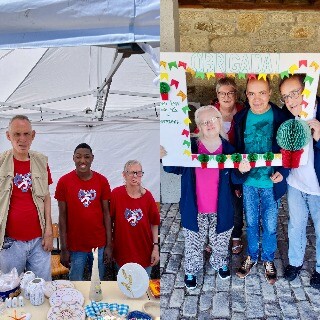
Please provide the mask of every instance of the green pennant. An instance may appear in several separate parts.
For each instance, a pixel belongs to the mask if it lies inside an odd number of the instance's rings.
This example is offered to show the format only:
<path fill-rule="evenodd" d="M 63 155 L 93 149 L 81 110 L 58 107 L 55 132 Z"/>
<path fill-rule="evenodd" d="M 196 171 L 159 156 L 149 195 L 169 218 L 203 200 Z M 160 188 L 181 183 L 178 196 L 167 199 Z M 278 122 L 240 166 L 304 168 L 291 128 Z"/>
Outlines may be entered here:
<path fill-rule="evenodd" d="M 190 109 L 188 105 L 187 105 L 183 107 L 182 110 L 186 115 L 189 110 L 190 112 Z"/>
<path fill-rule="evenodd" d="M 215 156 L 214 155 L 210 155 L 209 157 L 209 161 L 213 160 L 211 161 L 213 161 Z"/>
<path fill-rule="evenodd" d="M 190 141 L 186 140 L 184 140 L 183 145 L 187 145 L 185 146 L 190 147 L 191 143 Z"/>
<path fill-rule="evenodd" d="M 168 64 L 170 71 L 172 68 L 173 67 L 178 68 L 177 65 L 176 61 L 172 61 L 174 62 L 169 62 Z"/>
<path fill-rule="evenodd" d="M 307 74 L 304 80 L 304 83 L 309 82 L 310 86 L 311 85 L 314 79 L 314 78 L 308 75 Z"/>
<path fill-rule="evenodd" d="M 287 69 L 286 71 L 281 72 L 280 75 L 281 79 L 284 79 L 286 76 L 288 78 L 289 77 L 289 73 Z"/>
<path fill-rule="evenodd" d="M 246 77 L 245 73 L 238 73 L 238 79 L 245 79 Z"/>
<path fill-rule="evenodd" d="M 199 78 L 204 79 L 205 77 L 205 73 L 203 72 L 199 72 L 197 71 L 195 75 L 195 78 Z"/>

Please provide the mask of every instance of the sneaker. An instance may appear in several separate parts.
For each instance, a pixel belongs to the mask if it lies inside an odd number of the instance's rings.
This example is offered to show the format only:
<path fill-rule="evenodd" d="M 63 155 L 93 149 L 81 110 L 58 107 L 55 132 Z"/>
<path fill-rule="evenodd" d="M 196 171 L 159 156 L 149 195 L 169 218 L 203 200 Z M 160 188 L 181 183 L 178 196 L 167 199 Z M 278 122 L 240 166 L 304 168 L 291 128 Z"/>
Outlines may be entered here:
<path fill-rule="evenodd" d="M 221 268 L 219 268 L 218 273 L 220 278 L 224 280 L 230 278 L 230 270 L 228 266 L 226 265 L 225 265 Z"/>
<path fill-rule="evenodd" d="M 243 261 L 241 265 L 241 266 L 236 273 L 236 274 L 238 277 L 243 279 L 244 278 L 249 274 L 252 268 L 256 265 L 257 261 L 253 261 L 250 256 L 247 256 L 246 260 Z"/>
<path fill-rule="evenodd" d="M 197 283 L 196 276 L 195 276 L 191 274 L 186 274 L 185 277 L 185 285 L 187 289 L 195 289 L 197 285 Z"/>
<path fill-rule="evenodd" d="M 313 273 L 310 280 L 310 284 L 313 288 L 320 289 L 320 273 L 316 272 L 318 271 L 313 271 L 315 272 Z"/>
<path fill-rule="evenodd" d="M 241 238 L 232 238 L 232 254 L 236 254 L 236 255 L 240 254 L 243 250 L 243 246 Z"/>
<path fill-rule="evenodd" d="M 302 267 L 303 266 L 296 267 L 289 264 L 285 269 L 284 274 L 284 278 L 289 281 L 293 281 L 297 276 L 299 274 Z"/>
<path fill-rule="evenodd" d="M 276 269 L 273 261 L 266 261 L 268 262 L 263 262 L 263 264 L 265 268 L 265 277 L 268 282 L 273 285 L 276 282 L 277 278 L 277 271 Z"/>

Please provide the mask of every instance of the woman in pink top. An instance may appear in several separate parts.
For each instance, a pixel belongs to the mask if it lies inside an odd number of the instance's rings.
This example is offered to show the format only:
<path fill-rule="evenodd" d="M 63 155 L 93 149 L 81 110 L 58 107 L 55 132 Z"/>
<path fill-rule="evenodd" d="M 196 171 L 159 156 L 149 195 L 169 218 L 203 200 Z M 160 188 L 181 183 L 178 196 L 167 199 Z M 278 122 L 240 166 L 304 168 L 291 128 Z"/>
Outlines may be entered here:
<path fill-rule="evenodd" d="M 231 199 L 230 178 L 231 169 L 203 168 L 171 167 L 169 166 L 164 166 L 164 170 L 170 173 L 181 174 L 181 193 L 180 206 L 181 220 L 185 236 L 185 284 L 188 289 L 194 289 L 197 285 L 197 274 L 203 267 L 203 249 L 209 237 L 209 243 L 212 249 L 210 260 L 210 264 L 218 273 L 221 279 L 226 279 L 230 277 L 230 271 L 228 265 L 228 247 L 233 226 L 233 208 Z M 195 121 L 199 129 L 197 137 L 191 138 L 191 148 L 193 153 L 213 155 L 222 153 L 227 154 L 232 154 L 235 150 L 226 139 L 226 135 L 223 130 L 222 125 L 222 118 L 221 113 L 212 105 L 199 108 L 195 113 Z M 162 147 L 161 152 L 161 157 L 166 156 L 166 152 Z"/>

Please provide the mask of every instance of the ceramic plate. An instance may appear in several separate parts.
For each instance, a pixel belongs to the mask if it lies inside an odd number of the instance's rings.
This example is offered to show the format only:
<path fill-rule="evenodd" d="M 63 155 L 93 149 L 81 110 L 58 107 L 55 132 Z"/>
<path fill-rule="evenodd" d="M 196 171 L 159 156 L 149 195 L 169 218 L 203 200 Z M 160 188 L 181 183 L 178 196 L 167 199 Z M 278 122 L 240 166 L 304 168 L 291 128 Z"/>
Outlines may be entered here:
<path fill-rule="evenodd" d="M 45 295 L 48 299 L 52 294 L 52 293 L 60 289 L 67 288 L 74 288 L 74 286 L 72 282 L 68 280 L 54 280 L 56 281 L 46 282 L 45 291 Z"/>
<path fill-rule="evenodd" d="M 77 303 L 81 305 L 82 306 L 84 302 L 84 298 L 81 292 L 75 289 L 69 288 L 64 288 L 56 291 L 50 296 L 49 301 L 51 306 L 58 306 L 64 303 L 67 304 L 73 304 Z"/>
<path fill-rule="evenodd" d="M 52 306 L 49 310 L 47 315 L 47 319 L 50 320 L 67 320 L 65 319 L 72 320 L 84 320 L 85 318 L 85 311 L 84 309 L 81 305 L 77 304 L 73 304 L 71 305 L 63 303 L 61 305 L 57 306 Z"/>
<path fill-rule="evenodd" d="M 118 273 L 117 278 L 117 282 L 120 289 L 127 297 L 134 298 L 138 298 L 144 295 L 148 289 L 149 283 L 149 278 L 147 273 L 145 269 L 140 265 L 136 263 L 127 263 L 121 267 Z"/>
<path fill-rule="evenodd" d="M 143 306 L 143 311 L 148 314 L 154 319 L 155 318 L 160 318 L 160 304 L 159 302 L 149 301 L 150 302 L 146 302 Z"/>

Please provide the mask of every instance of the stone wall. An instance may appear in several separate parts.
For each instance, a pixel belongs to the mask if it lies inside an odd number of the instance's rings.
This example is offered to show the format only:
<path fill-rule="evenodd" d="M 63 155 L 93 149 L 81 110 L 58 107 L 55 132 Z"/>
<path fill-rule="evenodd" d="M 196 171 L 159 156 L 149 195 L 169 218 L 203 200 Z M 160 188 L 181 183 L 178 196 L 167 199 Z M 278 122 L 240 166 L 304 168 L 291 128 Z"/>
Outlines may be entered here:
<path fill-rule="evenodd" d="M 320 16 L 319 12 L 307 11 L 303 12 L 297 11 L 243 10 L 190 9 L 183 8 L 179 10 L 180 22 L 180 51 L 185 52 L 292 52 L 320 52 Z"/>
<path fill-rule="evenodd" d="M 264 10 L 231 10 L 180 8 L 179 13 L 180 20 L 179 24 L 180 30 L 180 52 L 223 52 L 227 53 L 236 52 L 306 52 L 313 53 L 320 52 L 320 16 L 319 12 L 311 11 L 286 11 Z M 214 92 L 213 88 L 215 84 L 214 80 L 208 81 L 188 78 L 188 101 L 199 101 L 203 104 L 207 104 L 214 96 Z M 276 103 L 279 101 L 277 91 L 278 82 L 274 81 L 272 85 L 274 89 L 274 94 L 271 100 Z M 240 92 L 244 91 L 245 83 L 240 82 Z"/>

